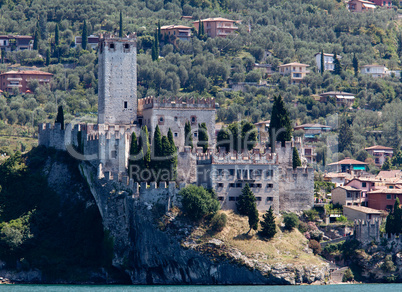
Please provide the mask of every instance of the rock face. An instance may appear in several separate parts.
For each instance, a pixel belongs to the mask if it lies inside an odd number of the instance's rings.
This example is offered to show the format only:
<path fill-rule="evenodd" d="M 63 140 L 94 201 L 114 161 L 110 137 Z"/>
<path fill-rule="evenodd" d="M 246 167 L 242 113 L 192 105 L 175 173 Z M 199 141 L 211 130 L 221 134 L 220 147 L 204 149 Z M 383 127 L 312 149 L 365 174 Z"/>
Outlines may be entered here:
<path fill-rule="evenodd" d="M 124 191 L 120 191 L 117 183 L 104 180 L 97 180 L 93 174 L 93 167 L 81 163 L 81 171 L 87 180 L 102 216 L 104 227 L 109 230 L 114 239 L 114 254 L 113 265 L 129 275 L 133 284 L 287 284 L 312 283 L 316 281 L 323 282 L 328 273 L 328 266 L 321 266 L 299 267 L 279 264 L 272 266 L 260 263 L 256 260 L 247 258 L 239 251 L 231 250 L 232 255 L 225 258 L 214 259 L 199 251 L 197 244 L 193 242 L 184 242 L 180 244 L 180 234 L 186 235 L 189 231 L 185 228 L 180 229 L 177 235 L 162 231 L 156 226 L 155 215 L 160 210 L 165 210 L 165 206 L 152 205 L 141 202 Z M 212 248 L 219 249 L 222 244 L 219 240 L 208 243 Z"/>

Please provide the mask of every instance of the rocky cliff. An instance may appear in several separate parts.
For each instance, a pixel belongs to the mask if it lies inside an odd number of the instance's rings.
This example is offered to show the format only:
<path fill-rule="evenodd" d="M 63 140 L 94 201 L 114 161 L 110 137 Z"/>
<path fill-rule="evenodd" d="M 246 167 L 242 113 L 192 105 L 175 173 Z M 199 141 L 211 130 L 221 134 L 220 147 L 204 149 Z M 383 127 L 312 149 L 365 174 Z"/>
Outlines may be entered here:
<path fill-rule="evenodd" d="M 133 284 L 295 284 L 319 282 L 323 284 L 328 274 L 328 266 L 324 264 L 320 266 L 300 266 L 276 264 L 271 266 L 260 262 L 256 259 L 248 258 L 239 250 L 227 247 L 222 241 L 213 241 L 202 245 L 186 240 L 194 226 L 181 224 L 180 228 L 175 228 L 170 231 L 159 227 L 156 220 L 164 213 L 166 207 L 156 204 L 152 205 L 135 198 L 128 192 L 120 188 L 118 183 L 97 179 L 93 167 L 87 164 L 82 163 L 80 167 L 83 175 L 87 180 L 100 211 L 103 221 L 104 227 L 109 230 L 114 240 L 114 266 L 126 272 L 130 277 Z M 222 251 L 223 256 L 217 258 L 208 253 L 211 248 L 215 251 Z"/>

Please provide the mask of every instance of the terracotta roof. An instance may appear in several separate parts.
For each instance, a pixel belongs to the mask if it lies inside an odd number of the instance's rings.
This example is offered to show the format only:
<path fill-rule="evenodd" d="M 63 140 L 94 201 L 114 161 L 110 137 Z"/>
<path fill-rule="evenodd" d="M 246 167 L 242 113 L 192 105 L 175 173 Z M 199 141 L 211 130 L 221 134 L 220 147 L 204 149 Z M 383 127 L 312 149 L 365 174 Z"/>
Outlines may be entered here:
<path fill-rule="evenodd" d="M 367 214 L 376 214 L 380 215 L 382 212 L 379 210 L 374 209 L 366 207 L 360 206 L 350 206 L 344 205 L 343 208 L 348 208 L 357 211 Z"/>
<path fill-rule="evenodd" d="M 352 186 L 348 186 L 344 185 L 345 186 L 340 186 L 336 188 L 340 188 L 350 191 L 361 191 L 361 190 Z"/>
<path fill-rule="evenodd" d="M 365 150 L 393 150 L 393 148 L 379 145 L 374 145 L 376 146 L 373 146 L 365 148 Z"/>
<path fill-rule="evenodd" d="M 377 178 L 373 177 L 356 177 L 354 178 L 349 182 L 348 181 L 348 185 L 351 181 L 356 180 L 363 182 L 378 182 L 382 181 Z"/>
<path fill-rule="evenodd" d="M 253 124 L 255 125 L 266 124 L 270 124 L 270 120 L 265 120 L 267 121 L 263 121 Z"/>
<path fill-rule="evenodd" d="M 367 165 L 367 163 L 359 161 L 352 159 L 343 159 L 343 160 L 329 164 L 327 165 Z"/>
<path fill-rule="evenodd" d="M 352 178 L 352 175 L 348 173 L 341 173 L 332 172 L 324 174 L 324 177 L 327 178 Z"/>
<path fill-rule="evenodd" d="M 53 76 L 53 74 L 51 73 L 46 72 L 37 70 L 27 70 L 25 71 L 10 71 L 0 74 L 0 75 L 9 74 L 14 74 L 19 75 L 17 74 L 24 75 L 46 75 Z"/>
<path fill-rule="evenodd" d="M 402 189 L 392 189 L 386 188 L 388 189 L 382 189 L 369 192 L 367 193 L 370 194 L 383 194 L 381 193 L 388 194 L 402 194 Z"/>
<path fill-rule="evenodd" d="M 296 62 L 292 63 L 284 64 L 277 67 L 290 66 L 302 66 L 309 67 L 309 65 Z"/>
<path fill-rule="evenodd" d="M 325 95 L 345 95 L 354 96 L 354 94 L 346 92 L 336 91 L 328 91 L 330 92 L 325 92 L 320 94 L 320 96 Z"/>
<path fill-rule="evenodd" d="M 162 25 L 161 30 L 168 29 L 176 29 L 174 28 L 181 29 L 190 29 L 192 28 L 187 26 L 181 25 L 166 25 L 168 26 L 163 26 Z"/>
<path fill-rule="evenodd" d="M 200 21 L 205 22 L 209 22 L 222 21 L 234 22 L 236 21 L 220 17 L 216 17 L 218 18 L 211 18 L 203 19 Z M 194 21 L 194 23 L 198 23 L 199 21 L 198 19 L 198 21 Z"/>
<path fill-rule="evenodd" d="M 363 68 L 366 67 L 382 67 L 386 68 L 386 66 L 382 65 L 374 64 L 370 64 L 372 65 L 366 65 L 362 66 Z"/>
<path fill-rule="evenodd" d="M 332 128 L 330 127 L 325 125 L 317 124 L 302 124 L 304 125 L 300 125 L 293 127 L 295 128 L 299 128 L 312 127 L 327 128 Z"/>
<path fill-rule="evenodd" d="M 398 178 L 402 176 L 401 170 L 390 170 L 388 171 L 380 171 L 377 176 L 379 178 L 387 179 L 392 178 Z"/>

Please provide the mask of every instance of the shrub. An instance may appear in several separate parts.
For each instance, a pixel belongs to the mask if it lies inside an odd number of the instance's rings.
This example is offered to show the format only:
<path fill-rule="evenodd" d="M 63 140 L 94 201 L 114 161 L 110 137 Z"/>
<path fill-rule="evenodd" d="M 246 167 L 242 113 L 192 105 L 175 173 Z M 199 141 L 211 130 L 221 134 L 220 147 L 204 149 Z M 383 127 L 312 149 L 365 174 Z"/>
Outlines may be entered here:
<path fill-rule="evenodd" d="M 342 215 L 336 218 L 337 223 L 338 222 L 347 222 L 348 221 L 346 216 Z"/>
<path fill-rule="evenodd" d="M 354 277 L 353 273 L 349 267 L 345 272 L 342 279 L 342 282 L 346 282 L 351 281 L 355 278 Z"/>
<path fill-rule="evenodd" d="M 318 242 L 320 242 L 322 240 L 323 236 L 323 232 L 319 230 L 312 230 L 314 231 L 310 231 L 310 238 L 317 241 Z"/>
<path fill-rule="evenodd" d="M 315 221 L 318 216 L 318 211 L 313 209 L 309 210 L 307 210 L 303 211 L 304 216 L 309 220 L 307 221 Z"/>
<path fill-rule="evenodd" d="M 318 241 L 314 240 L 315 239 L 310 239 L 309 244 L 309 249 L 310 247 L 313 251 L 314 255 L 316 255 L 320 253 L 321 253 L 321 246 Z"/>
<path fill-rule="evenodd" d="M 381 267 L 384 271 L 389 272 L 394 272 L 396 271 L 396 267 L 393 261 L 392 262 L 392 257 L 391 255 L 387 255 L 385 258 L 385 260 Z"/>
<path fill-rule="evenodd" d="M 220 206 L 218 200 L 210 193 L 206 191 L 203 187 L 199 187 L 194 185 L 190 185 L 180 191 L 179 194 L 182 203 L 183 211 L 188 217 L 194 221 L 197 221 L 210 214 L 213 215 L 219 210 Z"/>
<path fill-rule="evenodd" d="M 294 213 L 288 213 L 284 215 L 283 220 L 283 221 L 285 225 L 285 229 L 290 230 L 294 229 L 294 228 L 298 227 L 299 224 L 299 220 L 296 214 Z"/>
<path fill-rule="evenodd" d="M 301 233 L 306 233 L 308 230 L 308 224 L 304 222 L 300 222 L 298 228 Z"/>
<path fill-rule="evenodd" d="M 216 213 L 212 218 L 210 224 L 211 230 L 215 231 L 216 232 L 220 232 L 223 230 L 227 223 L 227 215 L 224 213 Z"/>

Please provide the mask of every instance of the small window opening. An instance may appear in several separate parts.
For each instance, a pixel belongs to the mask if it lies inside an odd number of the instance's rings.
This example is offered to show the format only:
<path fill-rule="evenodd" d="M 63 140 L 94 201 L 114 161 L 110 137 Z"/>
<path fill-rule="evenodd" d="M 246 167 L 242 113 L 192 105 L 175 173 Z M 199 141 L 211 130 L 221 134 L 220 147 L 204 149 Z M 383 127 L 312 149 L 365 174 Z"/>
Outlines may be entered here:
<path fill-rule="evenodd" d="M 127 109 L 128 105 L 127 106 L 127 101 L 124 101 L 124 108 Z"/>
<path fill-rule="evenodd" d="M 124 48 L 127 49 L 131 48 L 130 47 L 129 44 L 124 44 Z"/>
<path fill-rule="evenodd" d="M 114 49 L 115 47 L 114 43 L 111 43 L 109 46 L 110 49 Z"/>

